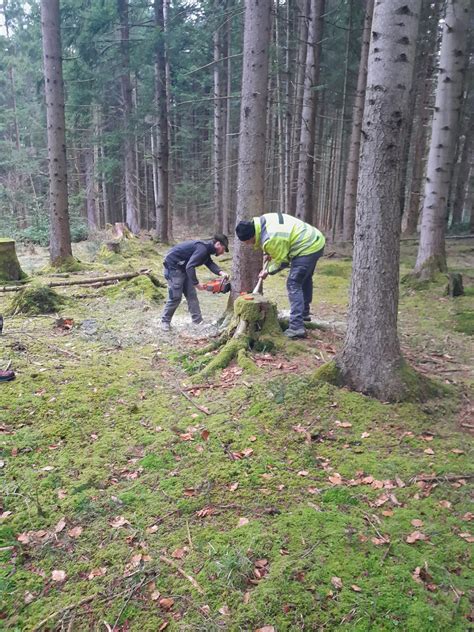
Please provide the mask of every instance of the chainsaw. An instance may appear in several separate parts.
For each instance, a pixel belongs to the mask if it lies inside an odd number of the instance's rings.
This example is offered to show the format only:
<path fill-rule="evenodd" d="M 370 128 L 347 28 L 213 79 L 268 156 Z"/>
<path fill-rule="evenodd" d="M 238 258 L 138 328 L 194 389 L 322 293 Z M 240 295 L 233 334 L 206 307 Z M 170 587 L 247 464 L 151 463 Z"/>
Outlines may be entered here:
<path fill-rule="evenodd" d="M 210 292 L 213 294 L 221 293 L 224 294 L 229 292 L 231 288 L 231 284 L 228 278 L 222 276 L 222 278 L 211 280 L 213 281 L 206 282 L 202 284 L 205 290 Z"/>

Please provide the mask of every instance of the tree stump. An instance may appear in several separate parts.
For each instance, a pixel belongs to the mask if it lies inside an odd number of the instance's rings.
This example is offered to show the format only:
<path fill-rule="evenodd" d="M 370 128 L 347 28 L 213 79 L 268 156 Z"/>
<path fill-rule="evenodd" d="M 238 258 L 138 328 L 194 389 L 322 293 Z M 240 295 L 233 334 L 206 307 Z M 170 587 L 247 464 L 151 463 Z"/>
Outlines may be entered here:
<path fill-rule="evenodd" d="M 216 346 L 222 346 L 221 350 L 198 375 L 203 378 L 207 377 L 217 370 L 224 368 L 231 362 L 234 357 L 242 356 L 247 349 L 264 350 L 270 350 L 284 345 L 286 341 L 279 323 L 276 305 L 260 295 L 246 294 L 238 298 L 234 304 L 234 312 L 230 323 L 221 336 L 220 340 Z"/>
<path fill-rule="evenodd" d="M 463 281 L 461 273 L 449 273 L 448 278 L 448 284 L 446 290 L 447 295 L 451 297 L 455 297 L 464 295 Z"/>
<path fill-rule="evenodd" d="M 120 241 L 108 241 L 104 243 L 105 248 L 112 253 L 117 254 L 119 254 L 121 250 L 121 245 Z"/>
<path fill-rule="evenodd" d="M 2 238 L 4 239 L 0 239 L 0 280 L 5 281 L 17 281 L 26 277 L 25 273 L 22 270 L 16 254 L 15 241 L 11 239 Z"/>

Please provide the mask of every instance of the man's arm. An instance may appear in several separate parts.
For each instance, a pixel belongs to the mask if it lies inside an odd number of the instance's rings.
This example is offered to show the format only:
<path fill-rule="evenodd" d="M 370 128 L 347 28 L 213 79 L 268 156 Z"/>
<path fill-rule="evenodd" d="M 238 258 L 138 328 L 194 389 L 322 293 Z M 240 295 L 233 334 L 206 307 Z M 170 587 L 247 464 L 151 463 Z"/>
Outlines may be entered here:
<path fill-rule="evenodd" d="M 197 243 L 195 249 L 186 266 L 186 273 L 188 277 L 191 282 L 195 286 L 199 284 L 197 277 L 195 268 L 205 264 L 207 265 L 207 260 L 209 257 L 207 249 L 205 245 L 201 243 Z"/>
<path fill-rule="evenodd" d="M 207 260 L 204 263 L 209 270 L 214 274 L 219 275 L 222 271 L 219 266 L 215 263 L 211 257 L 209 256 Z"/>
<path fill-rule="evenodd" d="M 268 268 L 269 274 L 275 274 L 283 268 L 288 267 L 289 241 L 288 239 L 280 237 L 272 237 L 264 243 L 263 248 L 264 253 L 270 256 L 271 262 Z"/>

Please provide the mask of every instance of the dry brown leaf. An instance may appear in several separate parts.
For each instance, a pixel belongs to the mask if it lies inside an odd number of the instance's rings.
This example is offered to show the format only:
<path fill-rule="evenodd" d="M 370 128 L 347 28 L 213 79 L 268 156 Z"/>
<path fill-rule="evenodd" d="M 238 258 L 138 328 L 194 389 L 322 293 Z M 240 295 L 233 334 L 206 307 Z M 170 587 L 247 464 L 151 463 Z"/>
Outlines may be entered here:
<path fill-rule="evenodd" d="M 107 567 L 101 567 L 93 569 L 88 576 L 88 580 L 92 580 L 96 577 L 100 577 L 105 575 L 107 571 Z"/>
<path fill-rule="evenodd" d="M 384 488 L 384 482 L 379 480 L 375 480 L 371 483 L 371 487 L 375 489 L 380 489 Z"/>
<path fill-rule="evenodd" d="M 146 529 L 146 533 L 151 534 L 155 533 L 159 529 L 158 525 L 152 525 Z"/>
<path fill-rule="evenodd" d="M 155 588 L 150 594 L 150 599 L 153 601 L 157 601 L 160 597 L 161 593 Z"/>
<path fill-rule="evenodd" d="M 334 475 L 328 477 L 328 479 L 332 484 L 337 486 L 343 484 L 343 482 L 342 478 L 340 474 L 336 472 Z"/>
<path fill-rule="evenodd" d="M 378 546 L 391 543 L 390 542 L 390 538 L 386 535 L 382 537 L 375 537 L 375 536 L 371 538 L 371 542 L 375 545 Z"/>
<path fill-rule="evenodd" d="M 471 521 L 474 517 L 474 513 L 470 512 L 466 512 L 462 517 L 462 520 L 467 521 Z"/>
<path fill-rule="evenodd" d="M 429 448 L 428 448 L 424 450 L 424 453 L 430 455 L 434 455 L 435 453 L 433 449 Z"/>
<path fill-rule="evenodd" d="M 244 594 L 243 601 L 243 602 L 246 606 L 250 601 L 251 593 L 248 591 L 247 590 Z"/>
<path fill-rule="evenodd" d="M 130 522 L 127 520 L 122 516 L 118 516 L 108 523 L 114 528 L 120 528 L 126 525 L 130 525 Z"/>
<path fill-rule="evenodd" d="M 241 527 L 245 526 L 249 524 L 249 519 L 245 517 L 240 517 L 238 521 L 237 527 Z"/>
<path fill-rule="evenodd" d="M 204 429 L 201 433 L 201 437 L 204 441 L 208 441 L 210 434 L 210 432 L 206 429 Z"/>
<path fill-rule="evenodd" d="M 270 625 L 271 626 L 266 625 L 262 627 L 255 630 L 255 632 L 275 632 L 275 627 Z"/>
<path fill-rule="evenodd" d="M 176 559 L 183 559 L 188 552 L 189 548 L 185 546 L 185 547 L 176 549 L 171 553 L 171 557 L 175 558 Z"/>
<path fill-rule="evenodd" d="M 179 437 L 181 440 L 182 441 L 191 441 L 195 439 L 191 433 L 182 433 L 184 434 L 180 434 Z"/>
<path fill-rule="evenodd" d="M 298 476 L 303 477 L 308 476 L 309 472 L 305 470 L 302 470 L 297 473 Z"/>
<path fill-rule="evenodd" d="M 205 604 L 199 608 L 200 611 L 207 616 L 209 616 L 211 612 L 211 609 L 209 605 Z"/>
<path fill-rule="evenodd" d="M 246 448 L 242 450 L 242 453 L 244 457 L 248 457 L 252 455 L 254 451 L 252 448 Z"/>
<path fill-rule="evenodd" d="M 458 449 L 452 449 L 451 452 L 458 455 L 465 454 L 464 450 Z"/>
<path fill-rule="evenodd" d="M 459 536 L 469 543 L 473 543 L 474 541 L 474 536 L 473 536 L 468 532 L 464 533 L 460 533 Z"/>
<path fill-rule="evenodd" d="M 411 521 L 411 525 L 415 527 L 422 527 L 424 524 L 422 520 L 420 519 L 414 519 Z"/>
<path fill-rule="evenodd" d="M 440 503 L 439 504 L 442 508 L 449 509 L 452 507 L 452 503 L 450 501 L 446 500 L 442 500 L 438 502 Z"/>
<path fill-rule="evenodd" d="M 197 512 L 196 515 L 201 518 L 217 513 L 215 508 L 211 506 L 207 506 Z"/>
<path fill-rule="evenodd" d="M 239 486 L 239 483 L 237 482 L 235 482 L 228 485 L 229 492 L 230 491 L 236 491 Z"/>
<path fill-rule="evenodd" d="M 257 439 L 257 437 L 255 436 L 250 436 L 249 439 L 250 442 L 255 442 Z"/>
<path fill-rule="evenodd" d="M 320 493 L 320 490 L 318 488 L 312 487 L 308 487 L 307 491 L 308 491 L 309 494 L 316 495 Z"/>
<path fill-rule="evenodd" d="M 382 515 L 388 517 L 389 517 L 393 516 L 394 512 L 393 510 L 390 509 L 382 511 Z"/>
<path fill-rule="evenodd" d="M 64 529 L 66 525 L 66 521 L 64 517 L 62 518 L 61 518 L 55 527 L 54 530 L 55 533 L 59 533 Z"/>
<path fill-rule="evenodd" d="M 331 584 L 337 589 L 342 589 L 343 585 L 342 579 L 336 576 L 333 576 L 331 579 Z"/>
<path fill-rule="evenodd" d="M 368 432 L 363 432 L 361 435 L 361 439 L 364 439 L 370 437 L 370 433 Z"/>
<path fill-rule="evenodd" d="M 225 616 L 229 616 L 230 615 L 230 611 L 227 605 L 223 605 L 219 610 L 219 613 Z"/>
<path fill-rule="evenodd" d="M 79 526 L 77 526 L 68 530 L 68 535 L 73 538 L 77 538 L 80 537 L 83 531 L 83 527 Z"/>
<path fill-rule="evenodd" d="M 57 496 L 59 500 L 65 499 L 67 495 L 67 491 L 63 489 L 58 489 L 57 492 Z"/>
<path fill-rule="evenodd" d="M 51 577 L 53 581 L 57 582 L 61 582 L 65 581 L 66 577 L 66 572 L 62 570 L 53 570 L 52 573 Z"/>
<path fill-rule="evenodd" d="M 174 603 L 174 599 L 170 598 L 162 598 L 160 599 L 159 600 L 159 606 L 164 610 L 168 611 L 173 607 Z"/>
<path fill-rule="evenodd" d="M 362 592 L 362 589 L 358 586 L 354 584 L 352 586 L 351 584 L 351 589 L 356 592 Z"/>
<path fill-rule="evenodd" d="M 419 531 L 414 531 L 406 537 L 406 542 L 410 544 L 414 543 L 419 540 L 423 540 L 422 541 L 427 539 L 426 535 Z"/>
<path fill-rule="evenodd" d="M 32 602 L 35 598 L 35 595 L 32 593 L 28 591 L 25 591 L 24 596 L 24 603 L 27 605 Z"/>
<path fill-rule="evenodd" d="M 193 488 L 188 488 L 183 491 L 183 495 L 188 496 L 186 497 L 191 497 L 196 495 L 196 490 Z"/>

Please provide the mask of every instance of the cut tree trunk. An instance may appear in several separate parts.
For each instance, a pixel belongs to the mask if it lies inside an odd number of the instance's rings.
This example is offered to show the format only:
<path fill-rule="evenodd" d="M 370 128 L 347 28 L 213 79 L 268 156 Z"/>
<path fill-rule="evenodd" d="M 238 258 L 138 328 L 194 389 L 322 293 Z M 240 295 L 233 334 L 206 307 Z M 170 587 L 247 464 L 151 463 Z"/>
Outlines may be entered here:
<path fill-rule="evenodd" d="M 249 349 L 253 348 L 257 350 L 271 350 L 283 346 L 286 341 L 282 334 L 282 330 L 279 323 L 276 305 L 260 295 L 248 294 L 240 297 L 235 301 L 234 306 L 233 318 L 217 344 L 213 343 L 213 348 L 223 345 L 219 352 L 199 374 L 200 378 L 208 377 L 218 370 L 224 368 L 236 357 L 240 357 Z"/>
<path fill-rule="evenodd" d="M 22 270 L 16 254 L 15 241 L 10 239 L 0 239 L 0 279 L 3 281 L 16 281 L 20 280 L 26 276 Z"/>

